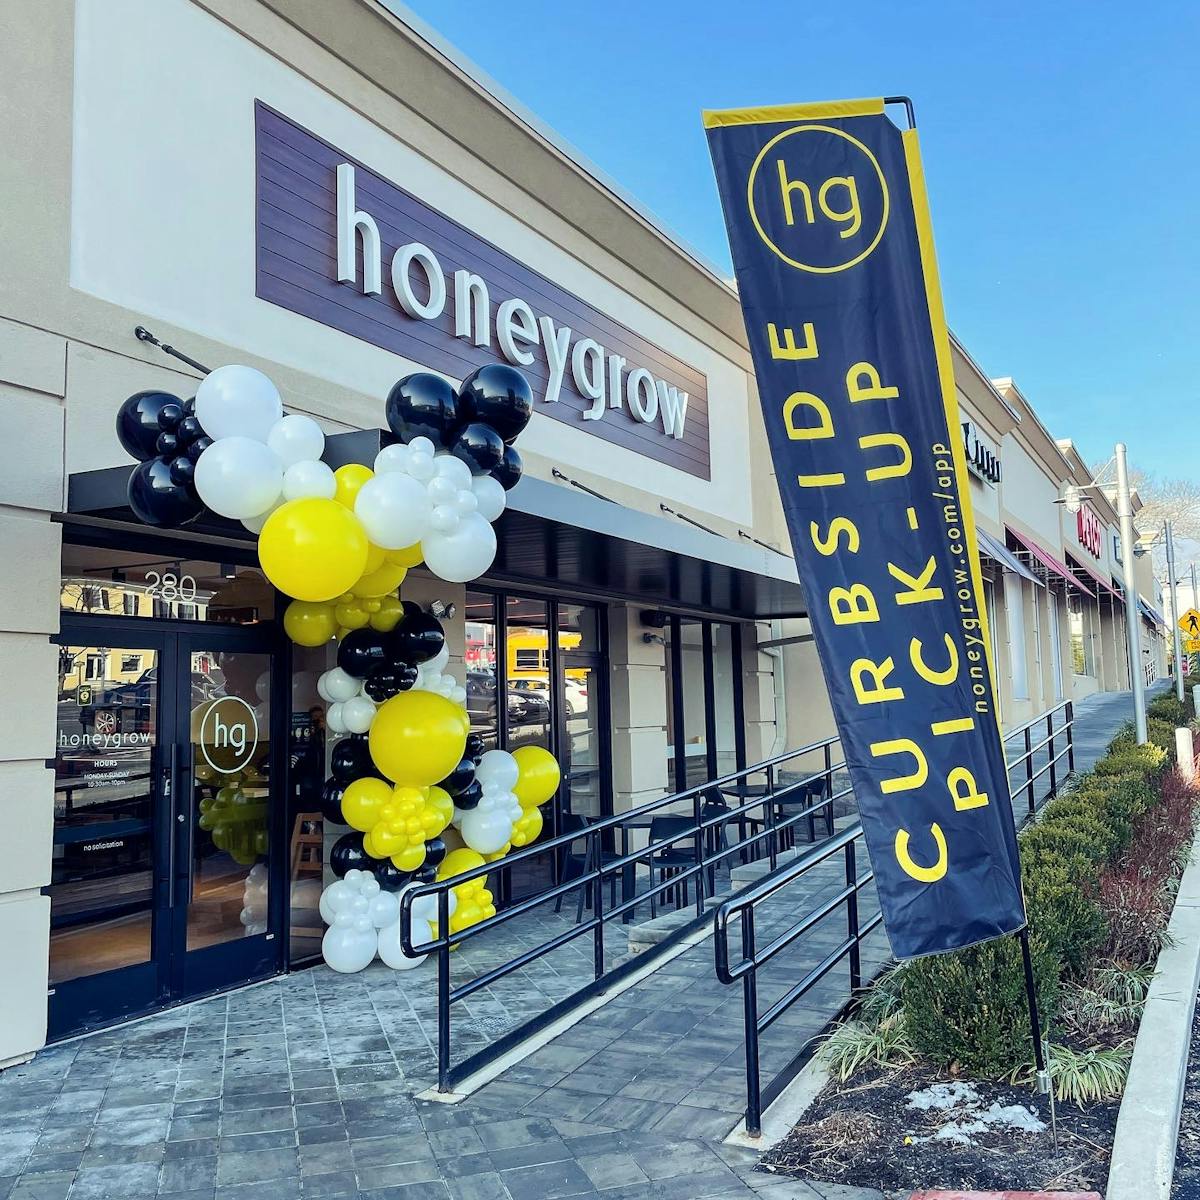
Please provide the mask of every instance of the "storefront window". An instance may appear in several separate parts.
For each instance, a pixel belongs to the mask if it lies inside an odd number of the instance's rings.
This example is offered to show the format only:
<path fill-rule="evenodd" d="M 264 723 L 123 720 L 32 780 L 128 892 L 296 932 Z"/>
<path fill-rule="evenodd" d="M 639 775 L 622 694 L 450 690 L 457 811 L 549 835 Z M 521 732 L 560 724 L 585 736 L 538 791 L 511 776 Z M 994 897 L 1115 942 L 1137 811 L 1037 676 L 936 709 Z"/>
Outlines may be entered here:
<path fill-rule="evenodd" d="M 736 627 L 715 622 L 711 627 L 713 674 L 713 729 L 716 778 L 723 777 L 738 770 L 735 692 L 739 682 L 735 675 L 735 661 L 733 641 Z"/>
<path fill-rule="evenodd" d="M 508 660 L 506 676 L 508 729 L 507 748 L 511 750 L 523 745 L 537 745 L 553 752 L 555 748 L 551 738 L 551 717 L 549 619 L 548 605 L 545 601 L 509 596 L 505 602 L 505 637 Z"/>
<path fill-rule="evenodd" d="M 1076 675 L 1091 676 L 1095 674 L 1094 654 L 1090 614 L 1090 606 L 1085 606 L 1082 597 L 1076 593 L 1071 593 L 1068 602 L 1069 624 L 1071 639 L 1073 670 Z"/>
<path fill-rule="evenodd" d="M 68 543 L 63 546 L 60 608 L 67 613 L 205 621 L 232 624 L 251 624 L 272 619 L 275 614 L 275 591 L 259 570 L 250 566 L 181 558 L 168 558 L 156 551 L 134 551 Z"/>
<path fill-rule="evenodd" d="M 496 598 L 492 593 L 470 591 L 466 593 L 465 652 L 465 685 L 467 693 L 467 705 L 472 731 L 481 735 L 487 749 L 499 747 L 497 660 Z"/>

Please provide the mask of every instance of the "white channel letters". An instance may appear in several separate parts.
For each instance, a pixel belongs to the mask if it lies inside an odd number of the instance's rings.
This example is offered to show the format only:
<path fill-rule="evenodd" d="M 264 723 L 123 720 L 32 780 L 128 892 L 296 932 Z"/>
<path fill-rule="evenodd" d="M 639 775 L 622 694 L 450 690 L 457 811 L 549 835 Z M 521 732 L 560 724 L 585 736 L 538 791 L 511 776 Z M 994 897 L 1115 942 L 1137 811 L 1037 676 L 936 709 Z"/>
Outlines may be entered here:
<path fill-rule="evenodd" d="M 514 365 L 528 367 L 535 362 L 534 346 L 542 345 L 550 371 L 543 402 L 557 403 L 568 369 L 577 392 L 592 404 L 582 413 L 583 420 L 601 420 L 609 409 L 626 408 L 635 420 L 649 425 L 660 424 L 664 433 L 678 440 L 683 437 L 689 395 L 587 337 L 573 338 L 573 330 L 545 315 L 539 316 L 524 299 L 513 297 L 495 308 L 494 333 L 501 354 Z M 397 248 L 390 265 L 391 285 L 404 312 L 416 320 L 438 320 L 452 297 L 455 335 L 480 347 L 492 346 L 491 304 L 487 282 L 466 268 L 454 272 L 452 289 L 433 251 L 415 241 Z M 358 238 L 362 240 L 364 269 L 363 290 L 371 295 L 382 293 L 382 255 L 380 235 L 374 218 L 356 207 L 354 166 L 345 162 L 337 167 L 337 278 L 340 283 L 357 284 L 356 254 Z M 427 295 L 423 300 L 413 290 L 409 271 L 414 264 L 424 279 Z"/>

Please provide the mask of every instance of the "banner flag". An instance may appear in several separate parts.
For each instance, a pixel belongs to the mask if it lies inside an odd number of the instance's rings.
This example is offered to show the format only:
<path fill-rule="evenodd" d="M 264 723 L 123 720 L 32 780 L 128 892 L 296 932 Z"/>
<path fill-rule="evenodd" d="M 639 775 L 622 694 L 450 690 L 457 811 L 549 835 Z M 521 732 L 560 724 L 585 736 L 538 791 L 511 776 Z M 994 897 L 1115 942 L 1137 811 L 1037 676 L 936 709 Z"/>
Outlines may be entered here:
<path fill-rule="evenodd" d="M 901 132 L 878 100 L 707 112 L 704 119 L 724 212 L 767 432 L 798 570 L 808 594 L 811 623 L 858 804 L 891 947 L 899 959 L 937 953 L 1018 931 L 1025 922 L 1015 830 L 995 697 L 987 620 L 960 421 L 915 128 Z"/>

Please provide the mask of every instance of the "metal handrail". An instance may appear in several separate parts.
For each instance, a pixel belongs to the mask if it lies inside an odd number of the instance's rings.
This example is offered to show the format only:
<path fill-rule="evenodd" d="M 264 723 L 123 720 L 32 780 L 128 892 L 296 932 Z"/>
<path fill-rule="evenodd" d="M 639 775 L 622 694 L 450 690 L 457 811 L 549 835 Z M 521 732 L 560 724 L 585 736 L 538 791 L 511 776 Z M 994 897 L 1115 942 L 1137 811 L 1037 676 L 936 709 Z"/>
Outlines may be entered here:
<path fill-rule="evenodd" d="M 811 1051 L 809 1042 L 763 1087 L 759 1051 L 759 1036 L 845 957 L 849 966 L 850 999 L 861 986 L 861 943 L 882 921 L 881 911 L 862 924 L 859 912 L 859 892 L 875 879 L 872 871 L 858 875 L 855 847 L 864 834 L 861 823 L 857 822 L 721 903 L 713 918 L 714 965 L 717 978 L 724 984 L 742 983 L 745 1042 L 747 1101 L 745 1113 L 746 1129 L 751 1136 L 760 1135 L 762 1112 L 795 1077 Z M 1020 789 L 1009 788 L 1012 799 L 1028 788 L 1030 815 L 1037 810 L 1034 783 L 1049 771 L 1050 787 L 1042 802 L 1056 794 L 1058 786 L 1057 766 L 1064 756 L 1068 761 L 1068 777 L 1074 770 L 1074 708 L 1069 699 L 1002 736 L 1003 744 L 1021 738 L 1024 752 L 1007 765 L 1010 775 L 1023 764 L 1026 778 Z M 842 906 L 846 907 L 847 933 L 844 939 L 761 1013 L 758 1006 L 757 971 Z M 840 852 L 845 856 L 845 884 L 760 947 L 757 941 L 755 917 L 758 906 Z M 730 963 L 729 928 L 735 919 L 739 922 L 742 938 L 741 959 Z M 1033 756 L 1046 749 L 1048 762 L 1035 772 Z M 1034 745 L 1032 731 L 1045 725 L 1046 737 Z M 1056 752 L 1055 743 L 1061 739 L 1066 743 Z M 1055 718 L 1061 714 L 1062 722 L 1056 727 Z"/>
<path fill-rule="evenodd" d="M 815 840 L 814 819 L 823 812 L 828 833 L 833 834 L 833 802 L 851 793 L 849 787 L 834 794 L 833 775 L 845 767 L 845 761 L 833 762 L 833 748 L 841 740 L 835 735 L 597 821 L 580 830 L 564 833 L 447 879 L 420 884 L 401 893 L 400 925 L 401 945 L 408 956 L 436 953 L 438 964 L 438 1089 L 447 1092 L 455 1081 L 495 1057 L 514 1035 L 481 1049 L 451 1069 L 450 1062 L 450 1006 L 570 942 L 590 934 L 594 940 L 594 980 L 576 995 L 580 1003 L 605 977 L 604 928 L 652 899 L 695 879 L 695 918 L 704 915 L 705 881 L 724 862 L 750 848 L 765 845 L 772 870 L 777 866 L 780 836 L 803 821 L 809 821 L 810 836 Z M 508 871 L 526 861 L 562 851 L 582 841 L 598 852 L 584 857 L 596 865 L 505 908 L 481 922 L 455 932 L 450 931 L 449 895 L 453 889 L 492 873 Z M 581 888 L 591 893 L 591 916 L 455 987 L 450 984 L 450 950 Z M 692 860 L 645 889 L 605 909 L 603 895 L 605 882 L 665 850 L 692 841 Z M 606 856 L 599 852 L 602 838 L 631 820 L 657 814 L 687 816 L 677 810 L 691 803 L 691 820 L 672 835 L 623 854 Z M 766 775 L 765 792 L 738 805 L 709 810 L 705 800 L 757 775 Z M 434 938 L 414 943 L 412 931 L 412 905 L 423 897 L 434 897 L 439 927 Z M 723 846 L 718 841 L 708 848 L 708 832 L 737 824 L 739 819 L 761 808 L 762 831 Z M 823 755 L 823 765 L 799 780 L 777 785 L 778 768 L 816 752 Z M 819 780 L 820 793 L 781 820 L 776 817 L 777 806 L 797 796 L 808 795 Z M 535 1025 L 546 1019 L 544 1014 L 527 1023 Z"/>

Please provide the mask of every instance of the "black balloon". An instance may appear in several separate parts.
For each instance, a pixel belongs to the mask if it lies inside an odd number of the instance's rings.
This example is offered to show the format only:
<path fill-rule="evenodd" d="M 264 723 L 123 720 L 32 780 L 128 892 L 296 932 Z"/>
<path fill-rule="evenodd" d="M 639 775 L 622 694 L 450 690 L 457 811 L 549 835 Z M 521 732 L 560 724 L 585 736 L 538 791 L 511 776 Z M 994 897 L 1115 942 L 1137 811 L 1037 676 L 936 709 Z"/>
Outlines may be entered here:
<path fill-rule="evenodd" d="M 346 785 L 359 779 L 376 776 L 377 772 L 370 754 L 368 742 L 365 735 L 350 735 L 337 742 L 332 751 L 331 758 L 331 770 L 334 780 Z"/>
<path fill-rule="evenodd" d="M 505 446 L 498 432 L 489 425 L 478 420 L 464 426 L 448 448 L 450 453 L 462 460 L 470 469 L 473 475 L 482 475 L 493 471 L 504 460 Z"/>
<path fill-rule="evenodd" d="M 426 851 L 425 866 L 435 868 L 441 864 L 449 851 L 445 841 L 440 837 L 425 841 L 425 847 Z"/>
<path fill-rule="evenodd" d="M 127 487 L 127 494 L 130 507 L 142 523 L 158 527 L 178 527 L 196 519 L 204 510 L 204 506 L 187 488 L 173 480 L 169 462 L 158 457 L 140 463 L 131 472 Z"/>
<path fill-rule="evenodd" d="M 195 464 L 183 453 L 170 460 L 169 467 L 171 479 L 175 483 L 183 487 L 191 488 L 194 482 Z"/>
<path fill-rule="evenodd" d="M 205 436 L 204 430 L 195 415 L 185 416 L 179 424 L 175 432 L 182 446 L 187 446 L 200 437 Z"/>
<path fill-rule="evenodd" d="M 444 648 L 445 636 L 440 622 L 431 614 L 419 610 L 414 614 L 405 616 L 389 635 L 388 652 L 393 661 L 414 666 L 434 658 Z"/>
<path fill-rule="evenodd" d="M 390 658 L 387 641 L 384 635 L 370 628 L 351 630 L 342 640 L 338 648 L 337 661 L 341 669 L 358 679 L 364 679 L 376 668 L 389 662 Z"/>
<path fill-rule="evenodd" d="M 377 861 L 367 854 L 363 846 L 363 833 L 355 831 L 345 834 L 334 844 L 329 853 L 329 865 L 334 874 L 341 879 L 350 869 L 368 870 L 372 871 Z"/>
<path fill-rule="evenodd" d="M 166 458 L 173 458 L 181 448 L 176 433 L 163 431 L 159 436 L 156 442 L 156 450 L 159 455 Z"/>
<path fill-rule="evenodd" d="M 187 447 L 186 453 L 193 462 L 197 461 L 203 451 L 213 444 L 213 438 L 203 435 L 190 442 Z"/>
<path fill-rule="evenodd" d="M 383 666 L 375 668 L 367 678 L 365 684 L 365 691 L 368 697 L 377 703 L 381 703 L 402 691 L 410 689 L 417 681 L 417 668 L 404 663 L 388 663 Z"/>
<path fill-rule="evenodd" d="M 451 797 L 456 808 L 467 810 L 477 807 L 482 797 L 482 787 L 477 780 L 473 781 Z"/>
<path fill-rule="evenodd" d="M 475 781 L 475 764 L 471 758 L 465 756 L 449 775 L 439 782 L 439 786 L 453 797 L 457 795 Z"/>
<path fill-rule="evenodd" d="M 156 456 L 156 443 L 163 428 L 159 422 L 160 414 L 169 406 L 182 410 L 180 398 L 168 393 L 159 391 L 145 391 L 137 393 L 125 400 L 118 411 L 116 422 L 116 432 L 122 447 L 135 458 L 144 462 Z"/>
<path fill-rule="evenodd" d="M 465 745 L 465 755 L 477 763 L 485 750 L 485 745 L 484 740 L 481 734 L 472 732 L 467 737 Z"/>
<path fill-rule="evenodd" d="M 511 490 L 521 478 L 523 466 L 519 452 L 512 445 L 505 446 L 501 462 L 490 471 L 491 475 L 498 480 L 506 491 Z"/>
<path fill-rule="evenodd" d="M 177 429 L 184 417 L 183 407 L 181 402 L 165 404 L 160 410 L 158 416 L 158 424 L 163 431 L 173 432 Z"/>
<path fill-rule="evenodd" d="M 451 385 L 441 377 L 427 373 L 416 373 L 400 379 L 391 389 L 386 400 L 386 418 L 391 431 L 406 444 L 417 437 L 428 437 L 439 449 L 446 446 L 461 422 L 458 412 L 457 397 Z"/>
<path fill-rule="evenodd" d="M 460 419 L 465 423 L 480 421 L 492 427 L 505 443 L 511 443 L 529 423 L 533 409 L 533 395 L 528 381 L 522 372 L 506 364 L 493 363 L 482 366 L 464 380 L 458 394 Z"/>
<path fill-rule="evenodd" d="M 436 881 L 436 867 L 425 865 L 414 874 L 413 878 L 416 882 L 424 884 Z"/>
<path fill-rule="evenodd" d="M 341 807 L 341 800 L 345 789 L 344 782 L 335 776 L 327 780 L 323 787 L 320 802 L 320 807 L 323 817 L 332 823 L 345 825 L 346 823 Z"/>
<path fill-rule="evenodd" d="M 372 873 L 383 891 L 397 892 L 413 878 L 413 873 L 399 869 L 390 859 L 385 859 L 376 863 L 372 869 Z"/>

